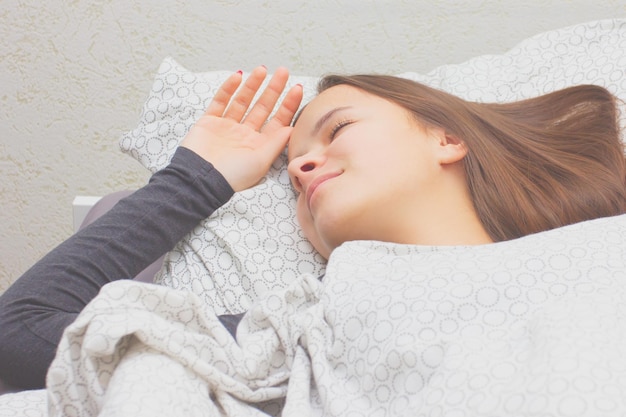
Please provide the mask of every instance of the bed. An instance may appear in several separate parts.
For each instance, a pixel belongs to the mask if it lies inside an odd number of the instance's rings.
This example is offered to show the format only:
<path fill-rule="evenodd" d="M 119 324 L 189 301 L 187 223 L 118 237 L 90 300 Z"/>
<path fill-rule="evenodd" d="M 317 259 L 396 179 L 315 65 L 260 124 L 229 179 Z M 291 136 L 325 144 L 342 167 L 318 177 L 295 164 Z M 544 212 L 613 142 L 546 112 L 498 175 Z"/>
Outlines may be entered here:
<path fill-rule="evenodd" d="M 261 184 L 240 194 L 202 223 L 167 254 L 153 284 L 130 280 L 109 284 L 66 333 L 48 377 L 49 389 L 0 395 L 0 416 L 93 415 L 321 415 L 338 416 L 433 415 L 478 416 L 529 415 L 624 416 L 626 407 L 626 216 L 599 219 L 496 244 L 477 247 L 420 247 L 374 242 L 349 242 L 335 251 L 327 264 L 307 242 L 294 220 L 295 197 L 289 183 L 283 154 Z M 626 101 L 626 19 L 589 22 L 543 33 L 527 39 L 503 54 L 480 56 L 460 64 L 441 66 L 428 73 L 399 74 L 474 101 L 512 101 L 579 84 L 599 84 Z M 157 72 L 138 124 L 120 139 L 121 149 L 153 172 L 165 166 L 182 137 L 209 102 L 215 90 L 231 71 L 192 73 L 168 57 Z M 249 311 L 234 341 L 220 324 L 215 314 L 236 313 Z M 289 82 L 304 85 L 306 101 L 313 97 L 316 78 L 296 75 Z M 390 267 L 397 272 L 390 278 L 385 276 Z M 316 278 L 325 273 L 324 285 Z"/>

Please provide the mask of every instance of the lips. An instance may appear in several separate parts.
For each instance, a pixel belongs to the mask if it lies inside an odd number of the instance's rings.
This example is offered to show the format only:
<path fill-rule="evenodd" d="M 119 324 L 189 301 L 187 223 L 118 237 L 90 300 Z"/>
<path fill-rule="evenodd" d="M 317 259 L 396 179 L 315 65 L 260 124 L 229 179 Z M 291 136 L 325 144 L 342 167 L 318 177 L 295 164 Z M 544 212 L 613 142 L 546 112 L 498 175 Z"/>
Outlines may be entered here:
<path fill-rule="evenodd" d="M 314 179 L 308 187 L 307 186 L 306 193 L 307 205 L 310 211 L 311 205 L 311 200 L 313 195 L 316 190 L 320 185 L 328 180 L 338 176 L 342 173 L 336 172 L 334 173 L 330 173 L 321 175 Z"/>

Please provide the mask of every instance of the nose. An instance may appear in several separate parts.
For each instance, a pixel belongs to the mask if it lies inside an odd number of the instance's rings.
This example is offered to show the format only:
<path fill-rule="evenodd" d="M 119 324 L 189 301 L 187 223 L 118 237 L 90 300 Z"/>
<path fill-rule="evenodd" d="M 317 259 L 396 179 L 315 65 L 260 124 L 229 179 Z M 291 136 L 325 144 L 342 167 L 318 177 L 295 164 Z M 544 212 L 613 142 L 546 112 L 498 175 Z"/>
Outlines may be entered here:
<path fill-rule="evenodd" d="M 288 173 L 291 178 L 293 184 L 297 191 L 300 192 L 304 191 L 317 168 L 321 166 L 323 162 L 323 155 L 315 155 L 310 153 L 295 158 L 290 161 L 288 165 Z"/>

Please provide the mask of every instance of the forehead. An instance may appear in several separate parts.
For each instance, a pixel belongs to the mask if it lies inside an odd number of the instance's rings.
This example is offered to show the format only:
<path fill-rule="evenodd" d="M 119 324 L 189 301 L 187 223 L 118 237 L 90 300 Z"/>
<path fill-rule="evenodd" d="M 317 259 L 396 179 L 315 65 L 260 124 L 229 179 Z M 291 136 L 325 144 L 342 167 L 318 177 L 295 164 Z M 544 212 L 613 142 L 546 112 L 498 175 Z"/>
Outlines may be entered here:
<path fill-rule="evenodd" d="M 337 85 L 323 91 L 314 98 L 302 109 L 294 127 L 297 127 L 316 122 L 316 119 L 320 117 L 322 113 L 329 110 L 334 107 L 338 107 L 348 105 L 357 102 L 365 96 L 371 96 L 367 93 L 354 87 L 347 85 Z"/>

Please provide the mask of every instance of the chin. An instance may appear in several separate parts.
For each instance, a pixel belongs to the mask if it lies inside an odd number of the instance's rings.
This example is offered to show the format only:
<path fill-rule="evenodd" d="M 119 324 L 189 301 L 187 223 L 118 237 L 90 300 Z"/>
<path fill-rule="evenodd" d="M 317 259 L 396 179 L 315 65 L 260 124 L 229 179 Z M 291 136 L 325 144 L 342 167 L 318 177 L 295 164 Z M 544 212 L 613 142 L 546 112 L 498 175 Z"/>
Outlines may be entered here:
<path fill-rule="evenodd" d="M 308 226 L 302 226 L 305 235 L 309 241 L 319 254 L 326 259 L 328 259 L 333 250 L 340 245 L 344 241 L 338 241 L 334 238 L 334 234 L 324 233 L 323 229 L 316 228 L 312 225 L 309 224 Z"/>
<path fill-rule="evenodd" d="M 320 243 L 318 251 L 323 256 L 327 259 L 334 249 L 340 246 L 344 243 L 356 239 L 346 237 L 345 235 L 338 233 L 338 229 L 330 229 L 333 231 L 330 233 L 323 234 L 324 238 L 320 238 Z"/>
<path fill-rule="evenodd" d="M 342 244 L 349 241 L 358 240 L 359 232 L 362 231 L 361 225 L 362 223 L 358 217 L 349 215 L 351 211 L 333 204 L 334 209 L 330 207 L 324 207 L 325 210 L 319 210 L 316 214 L 314 220 L 307 216 L 307 219 L 299 219 L 305 234 L 309 240 L 319 253 L 327 259 L 333 250 Z"/>

